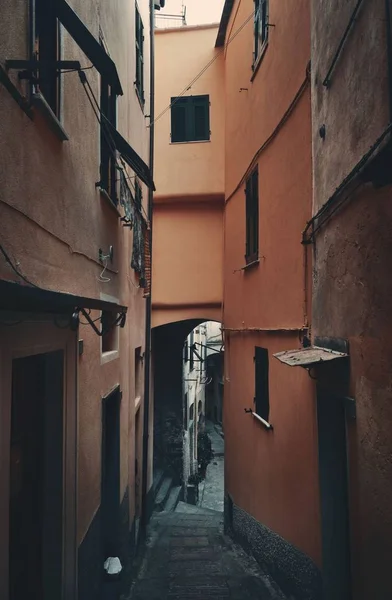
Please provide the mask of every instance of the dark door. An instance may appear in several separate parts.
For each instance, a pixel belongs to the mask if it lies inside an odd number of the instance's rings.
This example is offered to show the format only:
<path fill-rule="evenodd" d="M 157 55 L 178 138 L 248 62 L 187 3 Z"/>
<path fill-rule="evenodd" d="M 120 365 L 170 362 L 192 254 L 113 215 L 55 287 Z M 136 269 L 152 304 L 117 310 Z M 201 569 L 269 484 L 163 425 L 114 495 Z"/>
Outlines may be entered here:
<path fill-rule="evenodd" d="M 343 399 L 318 393 L 317 405 L 318 427 L 319 467 L 321 506 L 322 538 L 323 576 L 326 600 L 347 600 L 351 599 L 350 570 L 349 518 L 348 503 L 348 471 L 346 432 L 346 421 L 344 403 Z"/>
<path fill-rule="evenodd" d="M 109 557 L 113 557 L 118 556 L 119 548 L 120 496 L 120 404 L 121 394 L 119 388 L 107 397 L 103 399 L 102 446 L 102 477 L 101 498 L 103 545 L 103 550 L 104 560 Z"/>
<path fill-rule="evenodd" d="M 61 597 L 62 580 L 63 478 L 63 353 L 60 351 L 13 360 L 12 373 L 11 433 L 10 462 L 9 576 L 10 600 L 48 600 Z"/>

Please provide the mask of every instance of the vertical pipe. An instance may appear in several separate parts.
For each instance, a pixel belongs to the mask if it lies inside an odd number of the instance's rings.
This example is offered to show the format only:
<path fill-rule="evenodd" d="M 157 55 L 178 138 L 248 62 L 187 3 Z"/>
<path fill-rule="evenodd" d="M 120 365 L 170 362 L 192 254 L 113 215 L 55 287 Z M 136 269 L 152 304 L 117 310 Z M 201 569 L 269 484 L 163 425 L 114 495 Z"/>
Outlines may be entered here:
<path fill-rule="evenodd" d="M 389 104 L 389 123 L 392 123 L 392 42 L 391 19 L 391 15 L 390 0 L 385 0 L 386 31 L 387 51 L 388 84 Z"/>
<path fill-rule="evenodd" d="M 148 488 L 149 434 L 150 406 L 151 390 L 150 384 L 151 372 L 151 322 L 152 300 L 152 268 L 153 210 L 153 190 L 149 189 L 148 196 L 148 218 L 150 225 L 150 255 L 151 267 L 150 276 L 151 280 L 150 285 L 150 293 L 146 300 L 145 346 L 144 395 L 143 428 L 143 452 L 142 475 L 142 494 L 141 517 L 141 529 L 142 537 L 145 537 L 149 517 L 147 501 Z M 149 166 L 152 177 L 154 172 L 154 102 L 155 89 L 154 72 L 155 59 L 154 48 L 154 0 L 150 0 L 150 128 L 149 151 Z"/>

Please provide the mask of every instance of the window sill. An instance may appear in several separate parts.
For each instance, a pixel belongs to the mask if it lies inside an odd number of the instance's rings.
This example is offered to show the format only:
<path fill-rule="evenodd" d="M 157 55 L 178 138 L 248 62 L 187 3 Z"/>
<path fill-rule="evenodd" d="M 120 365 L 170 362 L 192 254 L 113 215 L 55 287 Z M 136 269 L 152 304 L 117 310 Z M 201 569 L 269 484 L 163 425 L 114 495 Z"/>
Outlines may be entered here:
<path fill-rule="evenodd" d="M 255 78 L 265 54 L 268 47 L 268 39 L 264 44 L 260 51 L 260 53 L 255 62 L 253 63 L 252 68 L 253 72 L 250 81 L 253 82 L 254 78 Z"/>
<path fill-rule="evenodd" d="M 119 350 L 111 350 L 113 351 L 108 351 L 101 354 L 101 365 L 108 363 L 119 358 Z"/>
<path fill-rule="evenodd" d="M 268 430 L 272 431 L 274 429 L 273 428 L 272 424 L 265 420 L 255 412 L 251 409 L 245 409 L 245 412 L 252 415 L 253 418 L 261 424 Z"/>
<path fill-rule="evenodd" d="M 211 140 L 189 140 L 191 141 L 174 142 L 170 142 L 170 145 L 174 145 L 191 144 L 198 144 L 207 143 L 211 143 Z"/>
<path fill-rule="evenodd" d="M 101 198 L 104 199 L 111 209 L 115 212 L 117 216 L 121 218 L 122 215 L 118 209 L 116 204 L 108 193 L 104 188 L 99 187 L 98 189 L 100 194 Z"/>
<path fill-rule="evenodd" d="M 246 258 L 246 265 L 245 265 L 239 270 L 247 271 L 251 269 L 256 268 L 260 263 L 260 259 L 255 257 L 248 257 L 250 258 Z"/>
<path fill-rule="evenodd" d="M 58 137 L 60 141 L 65 141 L 69 140 L 69 138 L 56 115 L 54 113 L 42 94 L 40 93 L 33 93 L 32 96 L 32 105 L 39 111 L 46 121 L 53 133 Z"/>

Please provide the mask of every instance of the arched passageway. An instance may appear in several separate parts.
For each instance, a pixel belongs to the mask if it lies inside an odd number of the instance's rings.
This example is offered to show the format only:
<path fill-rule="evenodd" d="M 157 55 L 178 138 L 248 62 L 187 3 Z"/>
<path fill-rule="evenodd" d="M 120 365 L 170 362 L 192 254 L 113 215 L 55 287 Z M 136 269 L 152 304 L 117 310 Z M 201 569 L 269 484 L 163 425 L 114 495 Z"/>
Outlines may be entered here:
<path fill-rule="evenodd" d="M 153 378 L 154 400 L 154 467 L 155 507 L 161 511 L 171 490 L 165 488 L 160 495 L 159 490 L 167 479 L 167 485 L 177 489 L 177 499 L 188 499 L 192 504 L 197 501 L 198 485 L 205 476 L 207 464 L 212 460 L 209 435 L 220 437 L 214 430 L 211 435 L 206 433 L 206 414 L 219 424 L 219 418 L 222 412 L 223 385 L 222 370 L 223 361 L 222 352 L 222 336 L 219 324 L 200 318 L 181 321 L 153 328 Z M 218 453 L 223 455 L 223 441 Z M 207 428 L 211 425 L 209 419 Z"/>

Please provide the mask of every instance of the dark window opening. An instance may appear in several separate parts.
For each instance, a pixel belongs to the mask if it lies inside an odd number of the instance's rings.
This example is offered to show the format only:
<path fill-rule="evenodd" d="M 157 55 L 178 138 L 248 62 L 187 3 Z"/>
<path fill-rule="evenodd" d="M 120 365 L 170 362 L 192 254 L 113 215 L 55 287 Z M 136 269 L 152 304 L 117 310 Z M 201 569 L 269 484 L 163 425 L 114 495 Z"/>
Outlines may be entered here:
<path fill-rule="evenodd" d="M 255 44 L 254 49 L 254 63 L 256 63 L 258 59 L 261 55 L 264 48 L 268 40 L 268 8 L 269 0 L 255 0 L 254 34 L 254 40 Z"/>
<path fill-rule="evenodd" d="M 192 371 L 194 368 L 194 351 L 193 353 L 194 347 L 194 335 L 193 330 L 190 335 L 190 370 Z"/>
<path fill-rule="evenodd" d="M 109 85 L 101 77 L 101 88 L 100 99 L 101 115 L 101 133 L 100 137 L 101 149 L 100 182 L 100 187 L 105 190 L 114 204 L 118 204 L 117 186 L 116 151 L 108 129 L 105 125 L 105 117 L 115 128 L 117 124 L 117 95 Z"/>
<path fill-rule="evenodd" d="M 140 101 L 143 105 L 145 101 L 144 94 L 144 28 L 140 14 L 136 6 L 135 11 L 136 18 L 135 25 L 135 35 L 136 57 L 136 77 L 135 84 L 137 93 Z"/>
<path fill-rule="evenodd" d="M 245 194 L 246 196 L 246 249 L 245 258 L 247 263 L 248 263 L 258 260 L 259 246 L 259 216 L 258 169 L 257 167 L 246 182 Z"/>
<path fill-rule="evenodd" d="M 189 351 L 188 346 L 188 342 L 186 339 L 184 346 L 184 354 L 183 358 L 185 364 L 186 363 L 188 362 L 188 357 Z"/>
<path fill-rule="evenodd" d="M 261 347 L 255 347 L 255 354 L 254 358 L 255 366 L 255 396 L 254 400 L 255 404 L 255 412 L 267 422 L 269 418 L 269 365 L 268 350 Z"/>
<path fill-rule="evenodd" d="M 210 104 L 208 95 L 203 95 L 199 96 L 192 96 L 177 98 L 171 98 L 171 142 L 206 141 L 210 140 L 210 119 L 209 112 Z"/>
<path fill-rule="evenodd" d="M 142 383 L 143 365 L 142 358 L 141 347 L 137 347 L 135 350 L 134 366 L 135 386 L 135 398 L 141 397 L 142 387 Z"/>
<path fill-rule="evenodd" d="M 41 93 L 55 115 L 59 118 L 60 112 L 60 78 L 58 74 L 55 62 L 60 59 L 60 31 L 55 11 L 54 3 L 49 0 L 34 0 L 33 7 L 33 25 L 34 47 L 34 55 L 35 59 L 41 62 L 38 74 L 38 82 L 35 86 L 35 91 Z"/>
<path fill-rule="evenodd" d="M 101 325 L 103 334 L 101 340 L 102 338 L 102 353 L 118 350 L 118 327 L 114 324 L 116 320 L 117 315 L 109 311 L 102 311 L 101 320 Z"/>
<path fill-rule="evenodd" d="M 143 196 L 142 195 L 142 189 L 137 179 L 135 181 L 135 202 L 136 206 L 139 210 L 140 212 L 142 209 L 142 200 Z"/>

